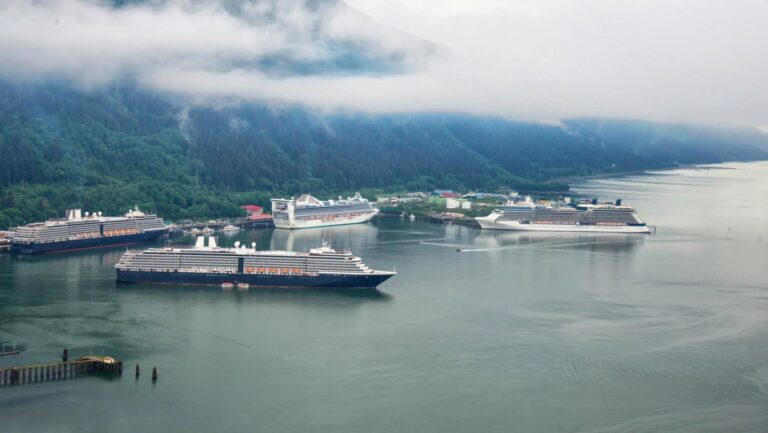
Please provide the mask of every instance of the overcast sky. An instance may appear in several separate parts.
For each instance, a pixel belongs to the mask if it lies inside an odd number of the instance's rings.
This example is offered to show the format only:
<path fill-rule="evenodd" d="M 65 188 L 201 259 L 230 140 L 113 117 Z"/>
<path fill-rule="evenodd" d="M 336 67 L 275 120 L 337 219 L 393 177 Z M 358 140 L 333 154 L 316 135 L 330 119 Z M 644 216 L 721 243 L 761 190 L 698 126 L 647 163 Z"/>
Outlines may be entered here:
<path fill-rule="evenodd" d="M 523 120 L 548 121 L 577 116 L 626 117 L 652 120 L 768 126 L 768 0 L 352 0 L 310 11 L 297 0 L 246 2 L 235 15 L 218 0 L 172 0 L 116 9 L 94 0 L 3 0 L 0 4 L 0 75 L 35 80 L 64 76 L 87 88 L 129 76 L 148 88 L 183 96 L 202 103 L 246 100 L 304 104 L 321 109 L 384 112 L 449 111 L 500 115 Z M 375 73 L 351 70 L 332 74 L 274 76 L 253 65 L 260 59 L 272 55 L 304 62 L 320 62 L 334 55 L 331 41 L 349 42 L 375 57 L 397 60 L 401 68 Z"/>

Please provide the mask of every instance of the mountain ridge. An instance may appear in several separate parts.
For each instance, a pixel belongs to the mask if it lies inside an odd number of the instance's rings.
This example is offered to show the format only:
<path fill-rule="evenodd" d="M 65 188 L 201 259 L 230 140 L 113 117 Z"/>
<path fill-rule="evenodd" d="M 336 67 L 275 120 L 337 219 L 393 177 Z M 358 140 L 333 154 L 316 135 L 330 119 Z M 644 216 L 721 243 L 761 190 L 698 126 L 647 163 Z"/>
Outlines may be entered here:
<path fill-rule="evenodd" d="M 239 214 L 238 205 L 252 202 L 266 205 L 271 196 L 305 193 L 332 196 L 357 190 L 401 191 L 446 188 L 469 190 L 540 189 L 562 189 L 568 186 L 553 181 L 582 176 L 674 167 L 680 165 L 768 159 L 768 136 L 757 131 L 610 119 L 565 119 L 558 125 L 517 122 L 501 118 L 448 113 L 404 114 L 321 114 L 296 106 L 272 106 L 246 103 L 216 108 L 204 105 L 188 107 L 169 98 L 126 83 L 84 91 L 60 82 L 29 84 L 0 82 L 0 165 L 0 227 L 8 227 L 59 215 L 65 207 L 76 207 L 118 214 L 136 203 L 167 218 L 204 218 Z"/>

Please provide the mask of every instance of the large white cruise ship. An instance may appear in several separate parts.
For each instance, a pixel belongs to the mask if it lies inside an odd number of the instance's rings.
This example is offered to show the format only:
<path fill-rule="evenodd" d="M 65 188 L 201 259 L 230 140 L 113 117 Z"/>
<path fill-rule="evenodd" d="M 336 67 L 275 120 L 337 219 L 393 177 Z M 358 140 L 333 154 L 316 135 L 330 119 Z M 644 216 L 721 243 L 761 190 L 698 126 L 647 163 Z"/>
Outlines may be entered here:
<path fill-rule="evenodd" d="M 279 228 L 295 229 L 361 223 L 369 221 L 379 212 L 368 200 L 361 197 L 357 192 L 354 197 L 345 199 L 321 201 L 308 194 L 303 195 L 296 199 L 272 199 L 272 210 L 274 225 Z"/>
<path fill-rule="evenodd" d="M 650 233 L 649 229 L 645 223 L 637 217 L 635 209 L 619 200 L 614 203 L 597 203 L 596 199 L 589 202 L 583 202 L 573 205 L 569 203 L 535 203 L 527 196 L 525 200 L 510 202 L 485 217 L 477 217 L 476 220 L 483 229 L 534 231 L 600 232 L 605 233 Z"/>
<path fill-rule="evenodd" d="M 11 252 L 21 254 L 35 254 L 71 250 L 97 248 L 151 241 L 168 233 L 162 219 L 152 214 L 146 214 L 135 208 L 121 217 L 114 217 L 102 216 L 101 212 L 87 213 L 83 214 L 80 209 L 68 209 L 65 218 L 59 219 L 53 219 L 43 222 L 31 223 L 13 230 Z"/>
<path fill-rule="evenodd" d="M 118 281 L 129 283 L 158 283 L 171 284 L 242 285 L 258 287 L 339 288 L 375 288 L 397 273 L 371 269 L 349 251 L 335 250 L 325 243 L 306 252 L 272 251 L 257 251 L 255 242 L 248 248 L 236 241 L 233 248 L 219 248 L 214 238 L 208 238 L 208 246 L 205 246 L 205 238 L 200 236 L 194 248 L 150 248 L 143 251 L 127 251 L 115 266 Z"/>

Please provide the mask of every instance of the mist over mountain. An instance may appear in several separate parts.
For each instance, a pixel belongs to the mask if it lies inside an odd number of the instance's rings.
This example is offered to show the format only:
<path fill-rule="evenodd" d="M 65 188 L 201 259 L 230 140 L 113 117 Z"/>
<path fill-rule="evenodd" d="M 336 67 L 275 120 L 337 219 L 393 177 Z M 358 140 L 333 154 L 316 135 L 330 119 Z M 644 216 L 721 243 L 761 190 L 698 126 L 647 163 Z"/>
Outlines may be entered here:
<path fill-rule="evenodd" d="M 293 102 L 288 89 L 273 91 L 269 87 L 291 87 L 295 81 L 306 83 L 309 78 L 334 81 L 353 76 L 372 79 L 418 71 L 427 61 L 438 57 L 440 50 L 435 44 L 378 23 L 370 17 L 338 0 L 147 0 L 106 2 L 75 0 L 29 2 L 11 0 L 0 8 L 0 57 L 6 60 L 0 67 L 0 73 L 9 79 L 40 81 L 65 78 L 85 89 L 127 79 L 146 88 L 188 96 L 235 99 L 271 99 Z M 247 80 L 248 86 L 229 88 L 223 84 L 237 77 Z"/>
<path fill-rule="evenodd" d="M 384 191 L 425 190 L 448 188 L 463 190 L 565 189 L 564 177 L 726 161 L 768 158 L 768 136 L 754 130 L 709 128 L 623 120 L 573 119 L 555 125 L 508 121 L 502 118 L 439 113 L 387 115 L 323 113 L 296 106 L 280 107 L 249 103 L 215 108 L 209 105 L 194 106 L 126 84 L 85 91 L 76 89 L 66 82 L 26 85 L 5 82 L 0 85 L 0 176 L 0 228 L 61 214 L 63 208 L 74 206 L 116 214 L 135 204 L 156 211 L 168 218 L 203 217 L 238 215 L 238 206 L 250 201 L 267 205 L 270 197 L 310 192 L 322 196 L 376 189 Z"/>
<path fill-rule="evenodd" d="M 497 116 L 531 122 L 579 118 L 628 118 L 677 123 L 767 126 L 768 61 L 762 53 L 768 2 L 748 0 L 726 5 L 715 0 L 676 0 L 672 3 L 536 0 L 487 0 L 476 2 L 457 0 L 161 0 L 130 1 L 82 0 L 7 0 L 0 3 L 0 78 L 31 82 L 67 78 L 83 90 L 129 80 L 146 90 L 216 105 L 242 103 L 303 105 L 314 110 L 386 114 L 449 112 Z"/>

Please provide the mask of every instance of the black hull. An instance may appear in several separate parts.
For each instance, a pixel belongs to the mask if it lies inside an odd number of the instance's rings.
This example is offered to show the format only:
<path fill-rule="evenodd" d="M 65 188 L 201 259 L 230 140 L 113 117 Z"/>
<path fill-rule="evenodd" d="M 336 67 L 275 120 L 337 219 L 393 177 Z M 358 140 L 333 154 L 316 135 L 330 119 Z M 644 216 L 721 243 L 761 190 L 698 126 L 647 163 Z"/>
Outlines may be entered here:
<path fill-rule="evenodd" d="M 77 250 L 99 248 L 127 245 L 151 241 L 155 240 L 168 231 L 164 230 L 154 230 L 136 234 L 85 239 L 56 242 L 27 244 L 19 243 L 12 243 L 11 248 L 11 252 L 17 254 L 39 254 Z"/>
<path fill-rule="evenodd" d="M 300 275 L 278 275 L 256 274 L 195 273 L 173 272 L 129 271 L 117 269 L 117 281 L 124 283 L 170 284 L 181 285 L 214 285 L 246 283 L 253 287 L 263 287 L 276 288 L 280 287 L 293 288 L 375 288 L 393 275 L 391 274 L 354 275 L 334 274 L 326 274 L 314 276 Z"/>

